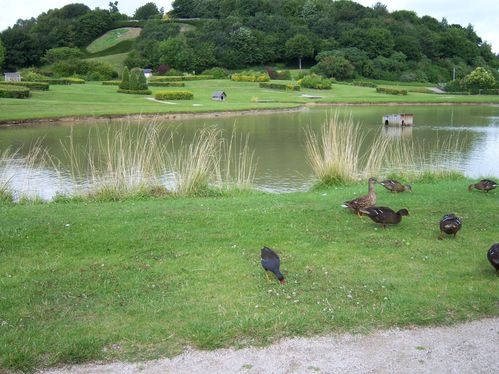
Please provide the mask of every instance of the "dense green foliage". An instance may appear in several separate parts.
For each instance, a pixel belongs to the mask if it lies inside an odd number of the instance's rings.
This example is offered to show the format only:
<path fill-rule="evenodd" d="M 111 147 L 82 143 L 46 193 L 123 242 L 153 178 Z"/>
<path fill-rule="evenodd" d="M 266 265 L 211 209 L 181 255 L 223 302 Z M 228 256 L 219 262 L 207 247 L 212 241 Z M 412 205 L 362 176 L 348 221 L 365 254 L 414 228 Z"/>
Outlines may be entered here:
<path fill-rule="evenodd" d="M 155 99 L 160 100 L 192 100 L 194 97 L 193 93 L 189 91 L 159 91 L 154 94 Z"/>
<path fill-rule="evenodd" d="M 57 61 L 52 67 L 52 70 L 55 77 L 65 77 L 75 75 L 85 77 L 86 80 L 93 80 L 98 81 L 111 79 L 117 76 L 116 72 L 113 69 L 108 63 L 96 61 L 75 59 Z"/>
<path fill-rule="evenodd" d="M 119 86 L 121 85 L 121 81 L 115 80 L 111 81 L 102 81 L 102 85 Z"/>
<path fill-rule="evenodd" d="M 30 97 L 30 90 L 29 88 L 25 86 L 6 84 L 0 84 L 0 98 L 26 98 Z"/>
<path fill-rule="evenodd" d="M 125 66 L 122 73 L 122 78 L 120 83 L 119 86 L 120 89 L 126 90 L 130 89 L 130 74 L 129 70 L 127 66 Z"/>
<path fill-rule="evenodd" d="M 153 2 L 149 2 L 136 9 L 133 18 L 137 20 L 144 20 L 152 18 L 161 18 L 163 14 L 163 9 L 158 9 L 157 5 Z"/>
<path fill-rule="evenodd" d="M 491 73 L 482 67 L 478 67 L 472 72 L 463 78 L 462 85 L 467 89 L 473 90 L 482 89 L 490 89 L 495 87 L 496 81 L 492 73 Z"/>
<path fill-rule="evenodd" d="M 61 47 L 57 47 L 59 48 L 54 48 L 47 50 L 42 60 L 47 63 L 52 64 L 59 61 L 71 59 L 78 59 L 84 56 L 83 52 L 79 48 Z"/>
<path fill-rule="evenodd" d="M 0 39 L 0 72 L 2 72 L 2 67 L 4 62 L 5 54 L 5 48 L 3 46 L 1 38 Z"/>
<path fill-rule="evenodd" d="M 140 198 L 118 202 L 68 201 L 62 198 L 56 204 L 1 203 L 0 227 L 2 290 L 0 313 L 3 323 L 0 338 L 0 369 L 25 370 L 88 361 L 140 361 L 179 354 L 189 346 L 204 349 L 269 344 L 285 337 L 320 335 L 347 331 L 354 333 L 404 326 L 448 324 L 499 315 L 497 304 L 497 278 L 486 258 L 486 251 L 497 239 L 498 225 L 496 209 L 498 192 L 468 193 L 465 188 L 472 181 L 461 179 L 430 183 L 413 183 L 414 193 L 393 194 L 377 189 L 380 205 L 408 208 L 410 214 L 400 224 L 383 230 L 367 218 L 361 219 L 339 207 L 342 202 L 365 193 L 365 183 L 311 192 L 276 194 L 251 193 L 223 198 Z M 260 247 L 267 244 L 279 253 L 287 285 L 281 286 L 275 279 L 267 280 L 260 264 Z M 463 219 L 463 228 L 455 238 L 437 241 L 439 220 L 450 208 Z"/>
<path fill-rule="evenodd" d="M 70 4 L 58 9 L 52 9 L 45 13 L 40 14 L 36 19 L 18 20 L 16 24 L 1 32 L 1 37 L 7 51 L 5 62 L 5 67 L 11 71 L 22 67 L 37 66 L 41 63 L 42 58 L 48 50 L 60 47 L 74 47 L 81 48 L 86 46 L 96 38 L 112 28 L 115 17 L 110 11 L 97 8 L 92 10 L 83 4 Z"/>

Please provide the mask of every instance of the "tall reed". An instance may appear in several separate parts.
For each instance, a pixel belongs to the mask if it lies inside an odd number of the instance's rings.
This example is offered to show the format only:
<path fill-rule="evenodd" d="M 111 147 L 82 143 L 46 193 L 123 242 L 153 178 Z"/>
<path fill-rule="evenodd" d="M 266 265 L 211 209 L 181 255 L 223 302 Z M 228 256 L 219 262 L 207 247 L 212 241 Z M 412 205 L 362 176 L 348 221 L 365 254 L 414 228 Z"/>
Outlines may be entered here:
<path fill-rule="evenodd" d="M 109 126 L 103 135 L 98 134 L 95 142 L 91 140 L 91 133 L 85 145 L 76 145 L 73 130 L 65 142 L 61 142 L 62 147 L 69 161 L 71 178 L 82 194 L 87 194 L 107 199 L 115 200 L 127 196 L 146 194 L 150 190 L 157 190 L 161 185 L 160 179 L 165 170 L 166 160 L 166 146 L 171 139 L 160 136 L 156 126 L 133 126 L 129 124 L 125 124 L 115 129 Z"/>

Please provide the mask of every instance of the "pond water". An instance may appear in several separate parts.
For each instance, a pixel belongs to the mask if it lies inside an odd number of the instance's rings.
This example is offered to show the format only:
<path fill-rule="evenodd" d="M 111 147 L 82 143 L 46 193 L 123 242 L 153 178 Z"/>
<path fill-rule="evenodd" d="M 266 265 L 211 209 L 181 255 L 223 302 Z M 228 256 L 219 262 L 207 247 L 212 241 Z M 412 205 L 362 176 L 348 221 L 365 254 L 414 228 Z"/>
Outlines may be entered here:
<path fill-rule="evenodd" d="M 499 106 L 357 106 L 333 108 L 329 107 L 309 108 L 297 112 L 168 121 L 160 122 L 157 126 L 165 132 L 174 131 L 176 137 L 183 138 L 187 143 L 201 127 L 216 126 L 229 138 L 234 128 L 238 134 L 249 135 L 249 146 L 255 153 L 257 164 L 255 183 L 259 189 L 277 192 L 305 190 L 313 183 L 313 176 L 306 157 L 304 142 L 306 130 L 320 131 L 321 125 L 336 112 L 341 116 L 351 114 L 355 122 L 359 122 L 367 135 L 366 147 L 369 147 L 369 138 L 380 132 L 391 139 L 410 139 L 424 146 L 425 151 L 438 155 L 445 140 L 451 138 L 458 143 L 458 153 L 444 157 L 455 168 L 474 178 L 485 176 L 499 176 Z M 0 152 L 8 147 L 19 150 L 16 157 L 22 159 L 33 144 L 38 143 L 60 162 L 59 168 L 69 168 L 69 160 L 61 144 L 72 132 L 75 142 L 83 144 L 100 132 L 116 130 L 127 121 L 117 120 L 109 123 L 95 122 L 36 124 L 29 126 L 0 127 Z M 29 182 L 26 181 L 26 165 L 20 162 L 18 166 L 11 166 L 9 181 L 14 188 L 26 194 L 36 194 L 44 198 L 50 198 L 57 191 L 71 190 L 71 181 L 60 177 L 49 164 L 30 173 Z M 392 127 L 386 128 L 381 125 L 381 116 L 392 113 L 413 113 L 415 126 L 406 128 Z M 147 119 L 131 126 L 143 126 L 148 124 Z M 432 157 L 433 163 L 439 157 Z"/>

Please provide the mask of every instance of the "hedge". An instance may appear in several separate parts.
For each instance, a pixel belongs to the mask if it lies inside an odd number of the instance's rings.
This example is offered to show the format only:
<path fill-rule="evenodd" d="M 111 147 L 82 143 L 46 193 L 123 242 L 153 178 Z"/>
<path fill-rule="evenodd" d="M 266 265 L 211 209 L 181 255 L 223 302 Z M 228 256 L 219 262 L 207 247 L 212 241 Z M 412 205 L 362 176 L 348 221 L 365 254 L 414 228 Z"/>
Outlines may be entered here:
<path fill-rule="evenodd" d="M 19 86 L 26 87 L 32 90 L 36 90 L 45 91 L 49 90 L 49 84 L 44 82 L 30 82 L 26 81 L 20 82 L 10 82 L 0 81 L 0 85 L 4 85 Z"/>
<path fill-rule="evenodd" d="M 0 98 L 21 98 L 19 99 L 31 97 L 30 96 L 30 89 L 27 87 L 25 87 L 17 85 L 9 85 L 3 84 L 1 85 L 0 86 Z"/>
<path fill-rule="evenodd" d="M 301 86 L 292 84 L 276 83 L 263 82 L 258 85 L 262 88 L 265 88 L 281 90 L 285 90 L 300 91 L 300 87 Z"/>
<path fill-rule="evenodd" d="M 152 94 L 152 91 L 150 90 L 132 90 L 122 89 L 118 89 L 117 92 L 120 93 L 131 94 L 144 95 L 148 95 Z"/>
<path fill-rule="evenodd" d="M 155 81 L 151 82 L 148 82 L 149 86 L 170 87 L 184 87 L 185 85 L 185 83 L 181 82 L 175 82 L 177 81 L 171 82 L 160 82 Z"/>
<path fill-rule="evenodd" d="M 352 85 L 362 87 L 366 87 L 377 88 L 377 85 L 374 83 L 366 81 L 354 81 L 353 80 Z"/>
<path fill-rule="evenodd" d="M 121 82 L 122 81 L 118 81 L 114 80 L 116 81 L 102 81 L 102 85 L 119 86 Z"/>
<path fill-rule="evenodd" d="M 190 100 L 194 98 L 194 96 L 192 92 L 188 91 L 159 91 L 155 93 L 155 99 L 160 100 Z"/>
<path fill-rule="evenodd" d="M 253 72 L 244 72 L 240 73 L 235 73 L 231 75 L 231 80 L 235 81 L 252 82 L 268 82 L 270 79 L 267 73 Z"/>
<path fill-rule="evenodd" d="M 155 77 L 149 78 L 149 82 L 163 82 L 182 81 L 203 80 L 213 79 L 215 78 L 211 75 L 192 75 L 188 76 L 167 76 Z"/>
<path fill-rule="evenodd" d="M 407 95 L 407 90 L 401 89 L 391 88 L 381 87 L 377 87 L 375 92 L 388 94 L 395 95 Z"/>
<path fill-rule="evenodd" d="M 40 82 L 42 82 L 54 85 L 60 85 L 81 84 L 85 84 L 86 82 L 84 79 L 72 77 L 68 77 L 64 78 L 51 78 L 40 80 Z"/>

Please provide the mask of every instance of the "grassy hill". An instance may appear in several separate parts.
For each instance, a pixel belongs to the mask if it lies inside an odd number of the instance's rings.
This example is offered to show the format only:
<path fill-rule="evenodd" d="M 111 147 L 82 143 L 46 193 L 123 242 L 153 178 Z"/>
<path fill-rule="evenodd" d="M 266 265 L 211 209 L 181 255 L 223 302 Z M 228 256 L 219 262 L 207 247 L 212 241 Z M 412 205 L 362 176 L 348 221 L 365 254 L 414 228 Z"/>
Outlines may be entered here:
<path fill-rule="evenodd" d="M 129 42 L 125 44 L 131 44 L 130 42 L 134 39 L 138 37 L 141 31 L 141 28 L 135 27 L 123 27 L 125 28 L 120 28 L 109 31 L 103 35 L 92 42 L 86 49 L 90 54 L 94 54 L 101 53 L 112 48 L 117 46 L 125 41 Z"/>

